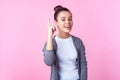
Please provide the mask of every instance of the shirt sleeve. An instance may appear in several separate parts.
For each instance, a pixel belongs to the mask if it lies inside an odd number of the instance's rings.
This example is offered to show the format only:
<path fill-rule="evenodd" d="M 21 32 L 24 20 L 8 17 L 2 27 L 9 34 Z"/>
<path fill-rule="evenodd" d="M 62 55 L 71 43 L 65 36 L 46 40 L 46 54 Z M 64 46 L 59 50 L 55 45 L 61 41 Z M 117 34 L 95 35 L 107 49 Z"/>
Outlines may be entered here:
<path fill-rule="evenodd" d="M 54 51 L 55 50 L 46 50 L 46 42 L 43 49 L 44 57 L 44 61 L 48 66 L 52 66 L 55 62 L 56 58 Z"/>
<path fill-rule="evenodd" d="M 79 80 L 87 80 L 87 63 L 85 53 L 85 47 L 82 41 L 81 44 L 81 50 L 80 48 L 81 56 L 81 62 L 80 60 L 81 64 L 81 79 Z"/>

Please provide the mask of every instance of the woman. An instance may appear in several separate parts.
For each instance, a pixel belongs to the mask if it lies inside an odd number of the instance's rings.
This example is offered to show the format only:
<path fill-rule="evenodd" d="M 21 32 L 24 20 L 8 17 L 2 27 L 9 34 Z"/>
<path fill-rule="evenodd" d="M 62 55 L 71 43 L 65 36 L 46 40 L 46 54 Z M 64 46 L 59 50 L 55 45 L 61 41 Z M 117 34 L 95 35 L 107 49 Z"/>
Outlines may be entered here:
<path fill-rule="evenodd" d="M 48 21 L 48 38 L 46 43 L 43 49 L 44 55 L 44 62 L 49 66 L 51 66 L 51 76 L 50 80 L 87 80 L 87 63 L 85 55 L 85 48 L 80 38 L 74 36 L 70 34 L 73 24 L 72 18 L 72 14 L 70 10 L 66 8 L 59 5 L 54 8 L 55 11 L 54 16 L 54 20 L 55 26 L 51 26 L 50 23 L 50 21 Z M 58 35 L 53 37 L 55 30 L 56 32 L 56 27 L 58 28 Z"/>

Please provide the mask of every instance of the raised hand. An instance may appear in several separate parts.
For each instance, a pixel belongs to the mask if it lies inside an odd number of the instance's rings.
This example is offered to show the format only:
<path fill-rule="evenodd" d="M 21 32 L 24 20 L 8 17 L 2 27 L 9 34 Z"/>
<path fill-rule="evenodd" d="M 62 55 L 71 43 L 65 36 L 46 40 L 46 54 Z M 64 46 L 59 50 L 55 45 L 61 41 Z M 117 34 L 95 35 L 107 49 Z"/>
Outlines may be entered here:
<path fill-rule="evenodd" d="M 50 18 L 48 21 L 48 36 L 49 38 L 53 36 L 55 31 L 56 31 L 56 30 L 55 26 L 51 26 L 50 22 Z"/>

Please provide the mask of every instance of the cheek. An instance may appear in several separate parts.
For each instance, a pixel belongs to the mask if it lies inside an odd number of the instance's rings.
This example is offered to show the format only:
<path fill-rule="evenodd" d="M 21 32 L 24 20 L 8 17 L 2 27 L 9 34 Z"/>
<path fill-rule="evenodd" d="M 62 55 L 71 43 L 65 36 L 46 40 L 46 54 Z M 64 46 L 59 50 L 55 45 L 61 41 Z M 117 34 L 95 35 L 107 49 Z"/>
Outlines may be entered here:
<path fill-rule="evenodd" d="M 59 22 L 58 25 L 59 26 L 61 27 L 65 24 L 63 22 Z"/>
<path fill-rule="evenodd" d="M 57 26 L 59 30 L 63 30 L 64 29 L 64 25 L 62 24 L 58 24 L 58 26 Z"/>
<path fill-rule="evenodd" d="M 71 28 L 73 26 L 73 22 L 71 22 Z"/>
<path fill-rule="evenodd" d="M 73 21 L 71 21 L 71 24 L 73 24 Z"/>
<path fill-rule="evenodd" d="M 73 27 L 73 22 L 72 25 Z"/>

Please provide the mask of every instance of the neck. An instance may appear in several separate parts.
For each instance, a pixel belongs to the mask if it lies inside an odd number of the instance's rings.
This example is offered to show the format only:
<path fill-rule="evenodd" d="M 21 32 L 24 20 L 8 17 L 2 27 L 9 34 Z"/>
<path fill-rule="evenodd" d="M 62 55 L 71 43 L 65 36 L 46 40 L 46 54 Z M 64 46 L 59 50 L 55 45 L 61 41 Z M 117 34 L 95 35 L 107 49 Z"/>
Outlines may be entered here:
<path fill-rule="evenodd" d="M 71 35 L 68 33 L 58 33 L 58 35 L 57 36 L 61 38 L 67 38 Z"/>

